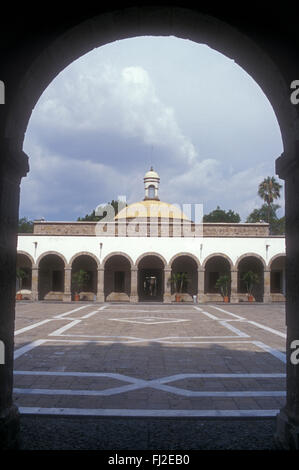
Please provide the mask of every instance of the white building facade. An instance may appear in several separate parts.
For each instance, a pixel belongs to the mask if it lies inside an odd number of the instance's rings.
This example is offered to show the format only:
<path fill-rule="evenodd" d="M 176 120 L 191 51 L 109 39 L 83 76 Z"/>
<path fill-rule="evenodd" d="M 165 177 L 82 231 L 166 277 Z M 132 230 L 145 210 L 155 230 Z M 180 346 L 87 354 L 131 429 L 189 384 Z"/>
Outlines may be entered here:
<path fill-rule="evenodd" d="M 185 302 L 197 302 L 222 301 L 223 297 L 216 285 L 217 279 L 224 275 L 229 277 L 228 298 L 233 303 L 248 301 L 248 286 L 243 278 L 245 273 L 252 272 L 256 274 L 257 281 L 253 289 L 254 300 L 258 302 L 284 301 L 285 283 L 285 238 L 281 236 L 270 236 L 268 224 L 195 223 L 178 207 L 159 200 L 159 175 L 152 169 L 144 176 L 145 196 L 143 200 L 124 208 L 111 220 L 104 219 L 100 222 L 57 222 L 35 221 L 33 234 L 21 234 L 18 238 L 18 255 L 17 266 L 25 273 L 18 290 L 24 297 L 33 300 L 54 300 L 69 301 L 74 300 L 77 289 L 74 283 L 74 274 L 83 269 L 86 275 L 85 283 L 81 286 L 79 294 L 81 300 L 104 302 L 115 301 L 137 302 L 142 301 L 158 301 L 168 303 L 177 300 Z M 176 273 L 186 274 L 180 285 L 179 299 L 177 284 L 173 283 Z"/>

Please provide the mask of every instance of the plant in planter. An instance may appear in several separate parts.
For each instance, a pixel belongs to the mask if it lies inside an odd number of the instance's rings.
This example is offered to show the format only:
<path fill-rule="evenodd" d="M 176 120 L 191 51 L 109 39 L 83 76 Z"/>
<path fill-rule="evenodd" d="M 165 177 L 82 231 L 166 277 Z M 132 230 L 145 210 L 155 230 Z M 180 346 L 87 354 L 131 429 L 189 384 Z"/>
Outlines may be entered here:
<path fill-rule="evenodd" d="M 89 279 L 89 275 L 88 274 L 85 270 L 81 269 L 80 270 L 73 274 L 72 276 L 72 280 L 73 286 L 75 291 L 74 298 L 76 301 L 80 300 L 80 293 Z"/>
<path fill-rule="evenodd" d="M 24 278 L 27 278 L 27 273 L 22 269 L 18 267 L 17 266 L 16 272 L 16 276 L 18 283 L 17 291 L 22 289 L 22 282 Z M 18 300 L 22 300 L 22 293 L 17 293 L 16 295 L 16 299 Z"/>
<path fill-rule="evenodd" d="M 225 274 L 223 275 L 221 275 L 217 280 L 215 287 L 219 289 L 224 301 L 225 302 L 229 302 L 229 291 L 230 279 L 229 275 Z"/>
<path fill-rule="evenodd" d="M 172 273 L 172 275 L 170 279 L 170 282 L 174 285 L 175 295 L 176 302 L 182 301 L 181 300 L 181 295 L 184 283 L 185 283 L 188 281 L 187 277 L 187 273 L 182 272 L 178 272 L 176 273 Z"/>
<path fill-rule="evenodd" d="M 249 271 L 245 273 L 244 273 L 241 279 L 245 284 L 248 296 L 248 300 L 251 302 L 252 302 L 254 298 L 253 296 L 253 292 L 255 285 L 257 285 L 259 282 L 259 278 L 258 274 L 253 272 L 254 271 Z"/>

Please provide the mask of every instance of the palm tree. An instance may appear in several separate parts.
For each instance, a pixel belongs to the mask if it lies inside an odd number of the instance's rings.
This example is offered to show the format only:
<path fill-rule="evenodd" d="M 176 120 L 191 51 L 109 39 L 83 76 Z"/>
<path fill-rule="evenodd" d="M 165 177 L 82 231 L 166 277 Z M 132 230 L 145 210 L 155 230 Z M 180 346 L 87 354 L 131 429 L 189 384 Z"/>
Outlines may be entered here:
<path fill-rule="evenodd" d="M 280 190 L 282 186 L 278 182 L 275 178 L 276 177 L 266 177 L 260 184 L 258 188 L 258 195 L 264 200 L 268 207 L 268 223 L 270 223 L 270 219 L 271 205 L 273 201 L 279 198 L 280 198 Z"/>

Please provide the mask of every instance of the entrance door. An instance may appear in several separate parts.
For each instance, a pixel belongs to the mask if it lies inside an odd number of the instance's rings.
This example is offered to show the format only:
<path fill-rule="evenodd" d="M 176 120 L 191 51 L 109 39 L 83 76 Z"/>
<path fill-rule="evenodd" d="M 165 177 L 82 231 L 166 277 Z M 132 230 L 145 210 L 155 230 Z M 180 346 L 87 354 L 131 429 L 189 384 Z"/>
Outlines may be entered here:
<path fill-rule="evenodd" d="M 162 288 L 162 269 L 142 269 L 139 273 L 139 299 L 142 301 L 163 301 Z"/>

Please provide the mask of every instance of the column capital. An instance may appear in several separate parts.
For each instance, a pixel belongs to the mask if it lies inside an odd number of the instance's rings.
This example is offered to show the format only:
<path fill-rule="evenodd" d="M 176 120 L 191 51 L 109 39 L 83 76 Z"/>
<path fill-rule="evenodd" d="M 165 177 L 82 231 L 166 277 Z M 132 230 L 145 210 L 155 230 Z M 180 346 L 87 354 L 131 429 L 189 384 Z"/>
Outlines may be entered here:
<path fill-rule="evenodd" d="M 294 156 L 289 154 L 283 153 L 276 159 L 275 164 L 275 168 L 277 175 L 278 173 L 279 178 L 284 179 L 284 180 L 290 176 L 293 176 L 294 172 L 298 171 L 299 167 L 299 163 L 297 157 L 299 153 L 299 140 L 298 140 L 294 142 L 295 149 Z"/>
<path fill-rule="evenodd" d="M 6 172 L 12 175 L 16 180 L 26 176 L 29 171 L 29 161 L 28 157 L 26 153 L 19 149 L 13 148 L 11 141 L 11 139 L 3 138 L 0 142 L 1 160 L 0 165 L 5 168 Z"/>

